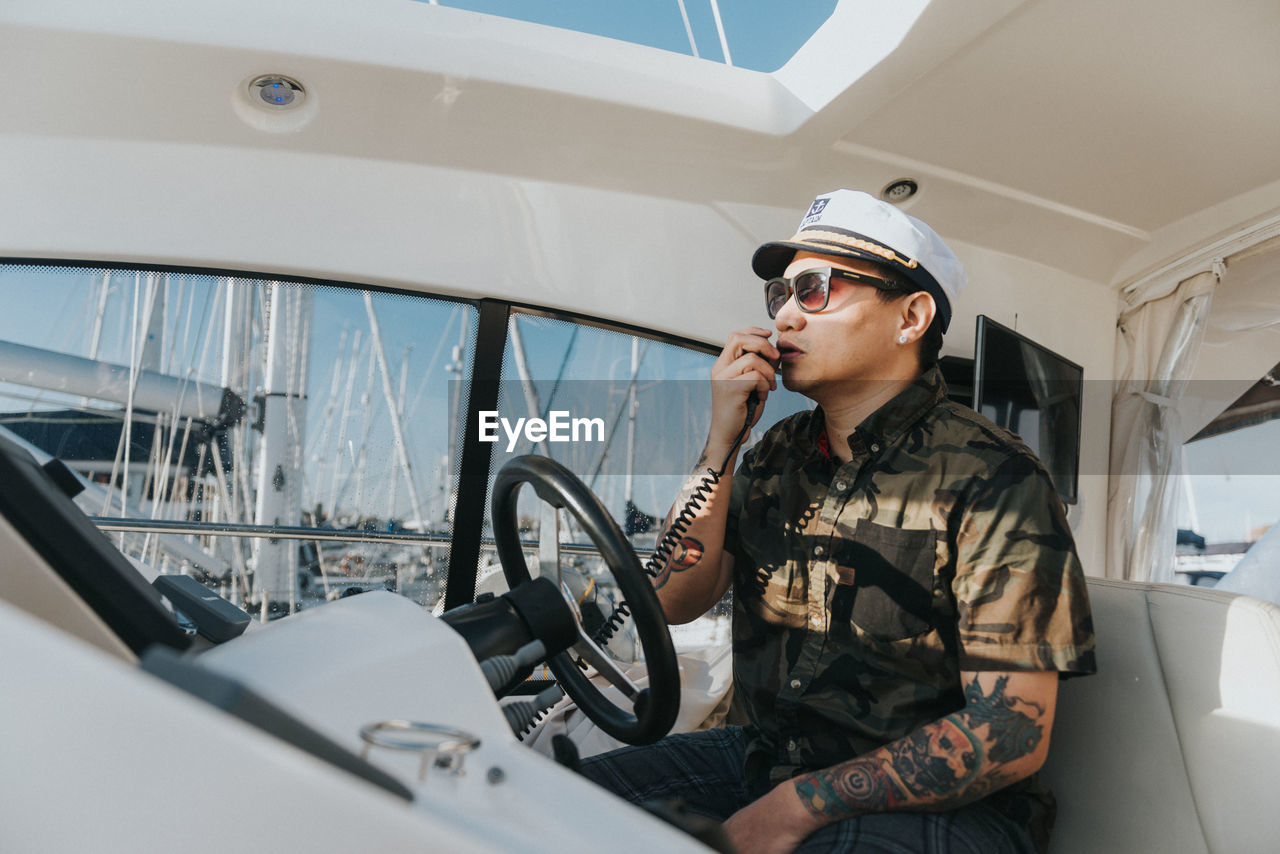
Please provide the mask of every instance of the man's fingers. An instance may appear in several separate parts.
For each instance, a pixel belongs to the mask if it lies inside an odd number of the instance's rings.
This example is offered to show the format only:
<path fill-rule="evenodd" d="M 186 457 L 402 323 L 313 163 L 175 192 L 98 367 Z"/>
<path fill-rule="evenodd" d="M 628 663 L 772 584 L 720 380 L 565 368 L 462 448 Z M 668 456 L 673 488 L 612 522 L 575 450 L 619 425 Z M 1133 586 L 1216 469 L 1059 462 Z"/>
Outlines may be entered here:
<path fill-rule="evenodd" d="M 746 379 L 748 374 L 754 372 L 768 389 L 776 389 L 776 373 L 772 364 L 764 358 L 753 352 L 747 352 L 721 369 L 713 370 L 712 380 L 725 380 Z M 757 388 L 762 386 L 757 382 Z"/>
<path fill-rule="evenodd" d="M 728 338 L 717 362 L 722 365 L 727 365 L 735 362 L 747 353 L 756 353 L 772 364 L 776 364 L 780 356 L 779 352 L 769 339 L 770 332 L 757 326 L 747 329 L 732 333 Z"/>

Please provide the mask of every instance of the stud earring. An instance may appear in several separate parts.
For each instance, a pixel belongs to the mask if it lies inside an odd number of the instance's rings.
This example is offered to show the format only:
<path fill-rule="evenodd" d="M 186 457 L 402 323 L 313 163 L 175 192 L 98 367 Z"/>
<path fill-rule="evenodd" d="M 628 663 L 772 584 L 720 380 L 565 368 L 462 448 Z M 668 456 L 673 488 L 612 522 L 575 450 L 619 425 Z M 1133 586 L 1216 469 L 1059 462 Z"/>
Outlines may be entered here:
<path fill-rule="evenodd" d="M 898 339 L 898 343 L 903 344 L 907 343 L 907 335 L 900 335 Z"/>

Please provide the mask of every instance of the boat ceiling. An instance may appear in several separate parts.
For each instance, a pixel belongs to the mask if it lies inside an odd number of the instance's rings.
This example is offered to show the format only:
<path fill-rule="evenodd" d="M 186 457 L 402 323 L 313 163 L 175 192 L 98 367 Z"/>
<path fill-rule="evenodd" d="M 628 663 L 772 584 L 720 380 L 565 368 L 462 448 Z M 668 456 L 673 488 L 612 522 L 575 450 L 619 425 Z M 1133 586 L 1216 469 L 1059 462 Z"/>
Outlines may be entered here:
<path fill-rule="evenodd" d="M 1266 107 L 1280 87 L 1280 4 L 1266 0 L 1214 3 L 1159 0 L 1055 0 L 1022 3 L 971 42 L 932 65 L 882 106 L 852 119 L 838 144 L 872 158 L 878 155 L 973 190 L 1016 200 L 1047 213 L 1055 209 L 1141 244 L 1165 228 L 1280 180 L 1274 141 L 1280 138 L 1280 111 Z"/>
<path fill-rule="evenodd" d="M 1191 249 L 1280 211 L 1280 112 L 1270 105 L 1280 86 L 1280 5 L 1272 0 L 988 0 L 842 0 L 831 17 L 780 71 L 767 74 L 595 36 L 408 0 L 227 2 L 175 15 L 159 0 L 120 2 L 12 0 L 0 14 L 1 131 L 14 136 L 87 138 L 286 151 L 467 170 L 691 202 L 795 212 L 816 194 L 842 185 L 877 192 L 895 178 L 914 177 L 922 189 L 909 208 L 948 236 L 1117 287 Z M 323 106 L 305 127 L 255 125 L 228 97 L 229 85 L 256 70 L 296 73 Z"/>

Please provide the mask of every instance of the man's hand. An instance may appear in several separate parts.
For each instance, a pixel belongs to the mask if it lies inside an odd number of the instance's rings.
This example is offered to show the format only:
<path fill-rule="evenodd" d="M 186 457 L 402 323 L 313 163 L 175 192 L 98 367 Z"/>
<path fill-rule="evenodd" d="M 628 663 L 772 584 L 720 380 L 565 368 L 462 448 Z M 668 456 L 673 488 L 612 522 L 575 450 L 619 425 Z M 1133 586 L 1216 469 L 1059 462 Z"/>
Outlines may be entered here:
<path fill-rule="evenodd" d="M 811 833 L 820 827 L 802 803 L 791 783 L 786 781 L 761 798 L 738 811 L 723 823 L 724 828 L 738 854 L 789 854 Z"/>
<path fill-rule="evenodd" d="M 742 428 L 746 418 L 746 401 L 751 391 L 758 391 L 760 404 L 754 414 L 753 423 L 760 418 L 768 392 L 776 388 L 775 366 L 781 354 L 769 340 L 770 331 L 759 327 L 751 327 L 731 334 L 711 370 L 712 390 L 712 418 L 708 443 L 708 451 L 724 456 Z"/>

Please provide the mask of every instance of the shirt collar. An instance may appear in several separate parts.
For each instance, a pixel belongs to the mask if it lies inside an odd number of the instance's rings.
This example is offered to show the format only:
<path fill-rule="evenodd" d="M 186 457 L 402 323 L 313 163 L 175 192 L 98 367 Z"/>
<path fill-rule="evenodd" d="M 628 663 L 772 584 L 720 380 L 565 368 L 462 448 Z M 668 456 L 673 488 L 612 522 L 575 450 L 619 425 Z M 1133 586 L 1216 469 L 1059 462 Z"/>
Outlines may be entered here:
<path fill-rule="evenodd" d="M 876 445 L 882 448 L 888 446 L 909 429 L 923 416 L 946 397 L 947 389 L 939 368 L 935 365 L 920 376 L 910 385 L 866 418 L 847 439 L 849 446 L 856 451 Z M 822 453 L 822 439 L 826 432 L 824 411 L 819 406 L 810 420 L 808 437 L 814 450 Z"/>

